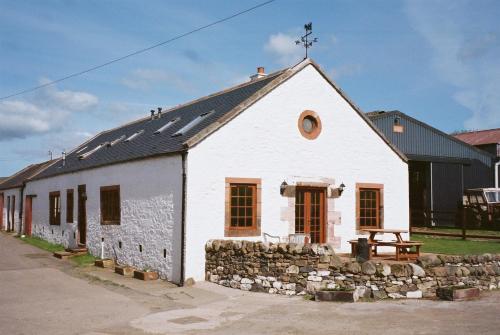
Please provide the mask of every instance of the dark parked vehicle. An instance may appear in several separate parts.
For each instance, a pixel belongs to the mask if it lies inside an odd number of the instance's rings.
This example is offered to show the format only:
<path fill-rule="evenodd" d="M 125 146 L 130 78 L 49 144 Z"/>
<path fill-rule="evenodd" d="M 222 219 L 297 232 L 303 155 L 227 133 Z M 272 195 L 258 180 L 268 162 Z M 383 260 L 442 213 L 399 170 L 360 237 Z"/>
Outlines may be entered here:
<path fill-rule="evenodd" d="M 484 228 L 495 228 L 500 229 L 500 189 L 496 188 L 479 188 L 475 189 L 470 189 L 466 190 L 463 198 L 467 216 L 467 224 L 468 226 Z"/>

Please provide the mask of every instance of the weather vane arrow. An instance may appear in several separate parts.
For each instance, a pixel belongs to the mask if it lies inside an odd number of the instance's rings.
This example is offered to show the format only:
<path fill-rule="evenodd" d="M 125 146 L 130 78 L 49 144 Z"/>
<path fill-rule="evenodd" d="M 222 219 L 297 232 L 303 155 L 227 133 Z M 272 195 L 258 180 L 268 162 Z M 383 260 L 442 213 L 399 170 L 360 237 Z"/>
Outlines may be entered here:
<path fill-rule="evenodd" d="M 301 35 L 300 40 L 296 40 L 295 43 L 297 45 L 302 44 L 302 45 L 305 49 L 305 57 L 304 59 L 308 58 L 308 50 L 313 44 L 314 43 L 318 42 L 318 38 L 312 38 L 312 36 L 310 40 L 309 36 L 312 35 L 312 22 L 311 22 L 304 25 L 305 33 L 306 34 L 302 36 Z"/>

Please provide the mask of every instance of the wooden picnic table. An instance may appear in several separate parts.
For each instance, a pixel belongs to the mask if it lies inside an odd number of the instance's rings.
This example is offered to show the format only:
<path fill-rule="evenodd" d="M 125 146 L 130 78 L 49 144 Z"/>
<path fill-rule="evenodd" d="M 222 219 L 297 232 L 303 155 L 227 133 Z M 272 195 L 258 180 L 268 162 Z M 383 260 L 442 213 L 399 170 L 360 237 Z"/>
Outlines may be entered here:
<path fill-rule="evenodd" d="M 416 241 L 404 241 L 401 234 L 408 233 L 409 230 L 395 229 L 366 228 L 368 229 L 361 229 L 361 231 L 367 232 L 370 234 L 368 239 L 368 243 L 370 246 L 370 259 L 373 252 L 373 256 L 377 256 L 377 246 L 390 246 L 396 248 L 396 260 L 400 260 L 400 258 L 404 255 L 407 259 L 419 257 L 420 253 L 420 246 L 424 243 Z M 377 240 L 376 237 L 377 234 L 394 234 L 396 241 L 385 241 Z M 410 249 L 413 247 L 417 248 L 415 252 L 411 252 Z"/>

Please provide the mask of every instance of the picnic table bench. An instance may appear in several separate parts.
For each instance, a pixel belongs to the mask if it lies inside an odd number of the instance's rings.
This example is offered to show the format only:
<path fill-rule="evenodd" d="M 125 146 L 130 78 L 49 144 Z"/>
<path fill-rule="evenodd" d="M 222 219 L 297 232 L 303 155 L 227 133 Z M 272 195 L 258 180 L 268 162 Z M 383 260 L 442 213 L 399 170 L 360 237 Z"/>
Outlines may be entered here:
<path fill-rule="evenodd" d="M 396 260 L 399 260 L 404 257 L 409 260 L 418 258 L 420 255 L 420 247 L 424 244 L 419 241 L 404 241 L 401 234 L 409 232 L 405 230 L 371 228 L 373 229 L 363 229 L 361 230 L 369 233 L 368 244 L 370 249 L 369 256 L 369 260 L 373 256 L 378 256 L 378 246 L 385 246 L 394 247 L 396 250 Z M 378 240 L 375 238 L 377 234 L 387 234 L 395 234 L 396 240 L 390 241 Z M 351 245 L 351 254 L 355 257 L 358 243 L 357 239 L 348 241 Z M 415 252 L 410 250 L 415 247 Z"/>

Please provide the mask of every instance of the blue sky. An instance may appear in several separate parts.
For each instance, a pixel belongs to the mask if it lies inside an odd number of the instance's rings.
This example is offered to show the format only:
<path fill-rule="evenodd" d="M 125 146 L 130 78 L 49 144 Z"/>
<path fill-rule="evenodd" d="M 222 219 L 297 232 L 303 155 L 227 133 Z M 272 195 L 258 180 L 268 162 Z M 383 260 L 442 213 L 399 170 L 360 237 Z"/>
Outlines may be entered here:
<path fill-rule="evenodd" d="M 303 24 L 312 21 L 314 33 L 320 40 L 312 49 L 311 56 L 343 89 L 363 111 L 398 109 L 446 132 L 462 129 L 478 129 L 500 127 L 500 2 L 495 0 L 405 1 L 335 1 L 279 0 L 253 12 L 124 61 L 38 91 L 0 101 L 0 176 L 9 175 L 29 164 L 47 159 L 49 149 L 57 156 L 98 132 L 147 115 L 152 108 L 173 106 L 244 81 L 261 65 L 269 72 L 292 65 L 301 59 L 303 51 L 292 43 L 302 32 Z M 257 4 L 263 0 L 234 1 L 226 0 L 202 1 L 0 1 L 0 96 L 4 96 L 93 66 L 164 40 Z"/>

